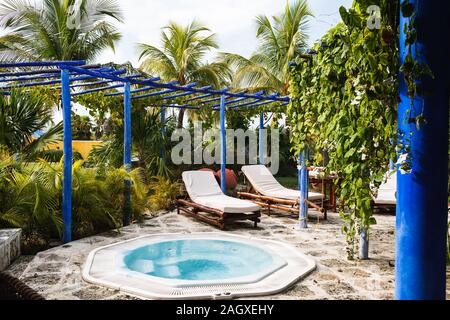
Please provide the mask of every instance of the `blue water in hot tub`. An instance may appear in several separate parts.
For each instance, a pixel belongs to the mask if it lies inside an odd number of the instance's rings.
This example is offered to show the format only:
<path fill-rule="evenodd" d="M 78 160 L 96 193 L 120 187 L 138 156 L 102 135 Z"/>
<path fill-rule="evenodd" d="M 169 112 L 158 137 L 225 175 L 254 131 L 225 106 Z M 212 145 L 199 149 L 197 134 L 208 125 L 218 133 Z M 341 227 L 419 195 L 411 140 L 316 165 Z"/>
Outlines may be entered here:
<path fill-rule="evenodd" d="M 268 252 L 258 247 L 244 243 L 232 241 L 197 239 L 190 240 L 180 240 L 160 242 L 138 248 L 127 253 L 124 257 L 124 261 L 127 268 L 134 271 L 161 278 L 183 280 L 217 280 L 248 276 L 260 272 L 264 271 L 273 266 L 274 262 L 272 255 Z"/>

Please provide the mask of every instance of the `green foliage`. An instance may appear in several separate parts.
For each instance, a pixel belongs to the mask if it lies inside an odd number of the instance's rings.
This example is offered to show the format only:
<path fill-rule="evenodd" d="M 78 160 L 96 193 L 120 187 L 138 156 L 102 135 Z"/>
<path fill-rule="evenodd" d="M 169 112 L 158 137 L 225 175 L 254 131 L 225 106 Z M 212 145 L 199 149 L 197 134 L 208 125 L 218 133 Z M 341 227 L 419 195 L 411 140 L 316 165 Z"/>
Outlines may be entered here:
<path fill-rule="evenodd" d="M 91 140 L 93 135 L 93 126 L 89 117 L 90 116 L 81 116 L 72 112 L 72 138 L 75 140 Z"/>
<path fill-rule="evenodd" d="M 62 217 L 62 186 L 63 168 L 62 161 L 58 164 L 52 164 L 44 160 L 34 163 L 22 163 L 12 159 L 3 151 L 0 161 L 0 227 L 21 227 L 26 238 L 38 237 L 47 241 L 52 239 L 61 237 Z M 73 166 L 73 204 L 72 209 L 74 238 L 80 238 L 101 232 L 120 227 L 122 221 L 125 185 L 123 180 L 127 179 L 132 181 L 132 212 L 135 220 L 141 220 L 144 212 L 149 208 L 148 197 L 148 188 L 145 184 L 140 170 L 128 172 L 122 168 L 113 170 L 100 174 L 96 169 L 84 168 L 82 161 L 76 161 Z"/>
<path fill-rule="evenodd" d="M 26 92 L 23 90 L 12 90 L 10 96 L 0 95 L 0 144 L 7 148 L 10 153 L 21 154 L 24 158 L 31 159 L 36 158 L 36 155 L 45 156 L 46 148 L 49 144 L 53 143 L 61 139 L 62 135 L 62 122 L 47 129 L 48 125 L 52 125 L 52 110 L 46 95 L 40 94 L 40 90 L 33 90 Z M 34 138 L 33 134 L 38 131 L 46 131 L 43 135 L 38 138 Z"/>
<path fill-rule="evenodd" d="M 133 154 L 138 160 L 137 165 L 145 170 L 146 176 L 150 177 L 156 175 L 169 176 L 171 172 L 170 168 L 165 162 L 161 160 L 161 151 L 163 145 L 166 151 L 171 149 L 170 135 L 174 129 L 174 121 L 170 116 L 163 125 L 160 120 L 160 109 L 156 108 L 146 107 L 145 102 L 139 100 L 133 105 L 132 112 L 132 142 Z M 123 111 L 116 109 L 116 105 L 110 105 L 111 111 L 111 117 L 108 123 L 107 130 L 102 138 L 104 142 L 101 146 L 94 148 L 89 157 L 89 165 L 98 167 L 102 170 L 106 170 L 108 167 L 117 168 L 122 166 L 123 162 Z M 165 134 L 161 134 L 164 128 Z"/>
<path fill-rule="evenodd" d="M 149 186 L 151 190 L 151 194 L 149 198 L 150 207 L 152 211 L 166 210 L 170 210 L 174 209 L 176 198 L 177 195 L 181 194 L 180 190 L 182 186 L 177 182 L 173 182 L 169 179 L 165 177 L 159 176 L 155 176 L 150 183 Z"/>
<path fill-rule="evenodd" d="M 165 81 L 176 80 L 182 85 L 191 82 L 196 82 L 202 85 L 213 85 L 216 89 L 224 84 L 226 80 L 230 78 L 230 71 L 227 64 L 222 62 L 204 63 L 202 61 L 210 50 L 218 48 L 218 45 L 215 34 L 211 34 L 208 28 L 194 21 L 186 26 L 182 26 L 176 23 L 171 23 L 163 29 L 161 37 L 162 41 L 161 48 L 147 44 L 139 44 L 140 60 L 143 60 L 142 67 L 144 71 L 161 76 Z M 177 128 L 181 128 L 183 124 L 185 109 L 179 109 L 178 122 Z"/>
<path fill-rule="evenodd" d="M 221 56 L 222 61 L 235 67 L 236 71 L 233 77 L 233 86 L 239 88 L 250 88 L 254 90 L 258 90 L 263 89 L 284 94 L 288 94 L 288 88 L 290 75 L 288 66 L 289 62 L 295 58 L 295 56 L 304 52 L 307 45 L 307 34 L 309 19 L 312 15 L 306 0 L 297 0 L 290 4 L 286 3 L 284 12 L 276 16 L 271 19 L 264 15 L 256 16 L 257 37 L 259 41 L 259 46 L 256 52 L 248 59 L 237 54 L 229 53 L 222 53 Z"/>
<path fill-rule="evenodd" d="M 4 0 L 0 6 L 0 27 L 7 28 L 9 32 L 4 36 L 0 37 L 0 60 L 5 61 L 72 60 L 93 60 L 106 48 L 114 49 L 114 43 L 121 38 L 120 33 L 110 20 L 122 21 L 122 14 L 117 2 L 113 0 L 85 0 L 81 1 L 71 0 L 44 0 L 36 3 L 25 0 Z M 79 22 L 71 12 L 71 7 L 79 12 Z M 80 5 L 76 9 L 76 4 Z"/>
<path fill-rule="evenodd" d="M 305 149 L 314 147 L 319 160 L 323 151 L 327 151 L 330 159 L 327 169 L 337 172 L 342 181 L 339 185 L 338 194 L 346 202 L 340 216 L 346 221 L 343 230 L 347 236 L 349 258 L 353 258 L 357 247 L 356 236 L 364 229 L 368 232 L 371 225 L 377 223 L 372 215 L 371 200 L 374 194 L 373 190 L 380 186 L 388 169 L 389 160 L 396 158 L 395 145 L 397 130 L 397 108 L 398 96 L 397 89 L 398 51 L 397 44 L 389 39 L 385 34 L 396 34 L 398 29 L 394 17 L 398 11 L 394 1 L 373 1 L 369 3 L 380 6 L 382 14 L 381 20 L 382 30 L 369 30 L 365 24 L 368 18 L 366 1 L 355 0 L 351 9 L 340 8 L 340 12 L 344 22 L 331 29 L 314 48 L 318 53 L 316 57 L 308 59 L 298 59 L 298 65 L 292 68 L 291 95 L 293 100 L 288 109 L 291 137 L 296 154 Z"/>

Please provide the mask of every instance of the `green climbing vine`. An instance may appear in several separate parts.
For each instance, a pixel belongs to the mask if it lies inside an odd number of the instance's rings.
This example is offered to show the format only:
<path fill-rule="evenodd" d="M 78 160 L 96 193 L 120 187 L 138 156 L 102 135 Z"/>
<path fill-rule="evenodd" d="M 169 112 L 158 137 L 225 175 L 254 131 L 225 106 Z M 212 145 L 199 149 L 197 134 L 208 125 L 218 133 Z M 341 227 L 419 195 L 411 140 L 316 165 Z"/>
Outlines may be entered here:
<path fill-rule="evenodd" d="M 326 150 L 330 160 L 326 170 L 335 171 L 341 179 L 338 185 L 338 196 L 344 201 L 340 214 L 345 223 L 341 229 L 346 235 L 348 245 L 347 250 L 349 259 L 354 259 L 358 246 L 357 237 L 362 233 L 368 237 L 371 224 L 376 224 L 371 203 L 376 190 L 385 179 L 390 160 L 396 157 L 398 85 L 397 81 L 398 59 L 398 45 L 396 41 L 398 34 L 398 5 L 396 0 L 374 1 L 355 0 L 350 9 L 340 8 L 340 12 L 343 22 L 330 30 L 313 49 L 318 53 L 309 59 L 299 58 L 295 65 L 291 67 L 292 77 L 290 88 L 292 100 L 288 110 L 292 143 L 297 154 L 304 149 L 314 145 L 317 165 L 321 165 L 321 156 Z M 367 22 L 370 17 L 368 11 L 369 5 L 377 5 L 380 9 L 380 29 L 369 28 Z"/>
<path fill-rule="evenodd" d="M 433 77 L 433 73 L 427 64 L 419 62 L 415 57 L 420 57 L 420 53 L 415 46 L 417 39 L 417 26 L 416 17 L 414 11 L 414 5 L 407 0 L 401 1 L 401 13 L 405 21 L 403 28 L 405 36 L 403 41 L 407 52 L 403 64 L 399 67 L 407 87 L 407 97 L 409 98 L 411 105 L 407 112 L 405 119 L 401 120 L 405 123 L 414 125 L 418 131 L 421 126 L 427 123 L 423 108 L 417 111 L 414 104 L 416 97 L 425 95 L 426 94 L 420 85 L 420 80 L 425 76 Z M 412 165 L 411 138 L 413 134 L 413 128 L 407 132 L 400 132 L 399 137 L 398 149 L 400 169 L 402 173 L 406 174 L 412 172 Z"/>

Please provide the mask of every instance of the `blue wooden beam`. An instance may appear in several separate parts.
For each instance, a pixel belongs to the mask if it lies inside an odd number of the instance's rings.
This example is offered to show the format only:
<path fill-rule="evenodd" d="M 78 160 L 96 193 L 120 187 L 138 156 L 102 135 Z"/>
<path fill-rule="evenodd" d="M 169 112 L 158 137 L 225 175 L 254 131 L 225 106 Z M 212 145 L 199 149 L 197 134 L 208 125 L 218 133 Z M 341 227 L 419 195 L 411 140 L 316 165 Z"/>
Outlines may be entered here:
<path fill-rule="evenodd" d="M 141 95 L 133 96 L 132 99 L 139 99 L 151 97 L 156 96 L 162 95 L 170 93 L 177 91 L 172 89 L 168 89 L 166 90 L 155 92 L 150 93 Z"/>
<path fill-rule="evenodd" d="M 221 98 L 221 96 L 219 96 L 209 99 L 200 101 L 197 103 L 203 104 L 212 102 L 217 101 L 219 101 Z M 227 96 L 226 99 L 231 99 L 232 97 Z M 231 101 L 226 101 L 226 103 L 233 102 Z M 240 93 L 244 93 L 247 91 L 243 91 Z M 220 104 L 217 104 L 217 106 L 220 106 Z"/>
<path fill-rule="evenodd" d="M 191 91 L 186 91 L 188 92 L 185 92 L 169 96 L 163 97 L 163 100 L 173 99 L 179 97 L 185 96 L 193 94 Z M 206 86 L 199 89 L 204 89 L 204 90 L 212 88 L 212 86 Z"/>
<path fill-rule="evenodd" d="M 201 95 L 194 97 L 188 99 L 187 101 L 193 101 L 201 99 L 212 96 L 215 94 L 209 93 L 207 94 Z M 202 101 L 198 102 L 201 103 L 201 102 Z"/>
<path fill-rule="evenodd" d="M 68 70 L 63 69 L 61 72 L 62 100 L 63 116 L 63 151 L 64 155 L 63 166 L 63 194 L 62 205 L 63 227 L 63 239 L 64 243 L 72 242 L 72 160 L 73 156 L 72 155 L 72 134 L 71 111 L 70 75 Z"/>
<path fill-rule="evenodd" d="M 160 120 L 162 128 L 161 129 L 161 134 L 163 139 L 161 149 L 161 158 L 164 162 L 165 160 L 165 148 L 164 143 L 166 131 L 165 122 L 166 124 L 166 107 L 164 106 L 162 106 L 160 112 Z"/>
<path fill-rule="evenodd" d="M 131 91 L 132 94 L 137 93 L 158 89 L 152 86 L 145 86 L 145 87 L 137 89 Z M 107 94 L 104 96 L 117 96 L 125 94 L 122 92 L 118 92 L 114 93 Z M 179 82 L 177 81 L 170 81 L 172 82 L 168 82 L 168 84 L 176 84 Z M 159 81 L 160 78 L 158 77 L 153 79 L 158 79 L 153 81 Z"/>
<path fill-rule="evenodd" d="M 299 216 L 298 227 L 302 229 L 308 228 L 307 220 L 308 216 L 308 204 L 305 202 L 308 198 L 308 193 L 307 189 L 308 185 L 308 173 L 306 163 L 306 152 L 302 151 L 299 156 L 298 165 L 298 172 L 299 196 L 300 200 L 299 205 Z"/>
<path fill-rule="evenodd" d="M 43 79 L 60 78 L 60 74 L 54 73 L 44 73 L 46 74 L 41 74 L 33 76 L 27 76 L 9 77 L 1 79 L 0 78 L 0 82 L 16 82 L 20 81 L 20 82 L 36 80 Z M 105 68 L 103 69 L 99 69 L 96 71 L 103 72 L 111 72 L 115 71 L 115 69 L 109 68 Z M 70 76 L 76 75 L 76 73 L 71 73 Z"/>
<path fill-rule="evenodd" d="M 124 166 L 127 171 L 131 171 L 132 149 L 132 139 L 131 106 L 131 86 L 129 81 L 124 84 Z M 124 206 L 124 210 L 123 225 L 126 226 L 131 223 L 131 181 L 127 178 L 124 183 L 125 183 Z"/>
<path fill-rule="evenodd" d="M 60 75 L 60 71 L 59 67 L 58 69 L 52 68 L 53 69 L 48 68 L 50 69 L 42 69 L 26 71 L 13 71 L 4 73 L 0 73 L 0 77 L 14 77 L 30 75 L 36 75 L 49 73 L 58 74 L 59 77 Z M 86 65 L 82 66 L 82 68 L 87 69 L 97 69 L 102 68 L 102 65 L 98 64 L 94 64 L 96 65 Z M 112 69 L 114 68 L 109 68 Z"/>
<path fill-rule="evenodd" d="M 91 89 L 83 91 L 77 93 L 73 93 L 72 96 L 84 95 L 85 94 L 97 92 L 113 89 L 123 87 L 123 84 L 115 84 L 117 85 L 113 85 L 97 88 Z"/>
<path fill-rule="evenodd" d="M 24 67 L 41 67 L 62 66 L 81 66 L 86 65 L 86 61 L 82 60 L 78 60 L 80 61 L 50 61 L 32 62 L 28 62 L 6 63 L 0 63 L 0 68 L 5 68 Z"/>
<path fill-rule="evenodd" d="M 405 137 L 410 139 L 407 143 L 411 150 L 402 150 L 402 154 L 408 152 L 411 160 L 412 173 L 407 174 L 397 173 L 398 182 L 396 224 L 396 265 L 395 295 L 398 300 L 446 300 L 446 249 L 448 217 L 448 160 L 449 104 L 450 70 L 447 63 L 450 53 L 450 32 L 448 15 L 450 11 L 450 1 L 411 0 L 408 2 L 414 6 L 414 17 L 417 22 L 417 39 L 411 51 L 414 62 L 427 64 L 435 77 L 423 76 L 418 83 L 425 94 L 416 96 L 413 102 L 408 96 L 408 89 L 403 74 L 399 72 L 400 101 L 398 111 L 399 138 L 405 141 Z M 400 66 L 404 63 L 409 50 L 405 45 L 406 34 L 403 25 L 410 22 L 410 18 L 404 18 L 400 11 Z M 422 114 L 426 122 L 417 129 L 415 116 Z"/>
<path fill-rule="evenodd" d="M 221 188 L 224 193 L 227 191 L 226 178 L 227 146 L 226 143 L 226 130 L 225 119 L 226 103 L 226 99 L 225 95 L 221 95 L 220 108 L 220 122 L 221 144 Z"/>
<path fill-rule="evenodd" d="M 36 82 L 26 83 L 22 83 L 14 85 L 11 85 L 0 87 L 0 89 L 5 89 L 7 90 L 15 88 L 33 87 L 38 86 L 44 86 L 49 85 L 56 84 L 60 82 L 60 80 L 48 80 L 50 81 Z M 93 76 L 88 75 L 85 75 L 76 77 L 70 79 L 71 82 L 79 81 L 83 81 L 95 78 L 98 78 Z M 107 74 L 103 74 L 104 76 L 108 75 L 112 77 L 116 77 L 116 75 L 118 75 L 126 73 L 126 70 L 119 70 Z M 101 76 L 97 77 L 101 79 Z M 98 73 L 101 74 L 103 73 Z"/>
<path fill-rule="evenodd" d="M 264 113 L 261 113 L 259 116 L 259 159 L 259 164 L 261 165 L 265 165 L 264 152 L 265 147 L 264 142 L 264 136 L 265 138 L 264 131 Z"/>

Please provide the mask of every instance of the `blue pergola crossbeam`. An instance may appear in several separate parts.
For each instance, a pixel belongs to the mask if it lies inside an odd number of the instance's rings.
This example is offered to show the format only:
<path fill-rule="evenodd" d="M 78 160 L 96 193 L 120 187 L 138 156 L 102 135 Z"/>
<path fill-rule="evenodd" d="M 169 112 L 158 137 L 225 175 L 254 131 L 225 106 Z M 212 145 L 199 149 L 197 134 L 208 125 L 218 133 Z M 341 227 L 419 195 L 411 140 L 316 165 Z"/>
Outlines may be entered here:
<path fill-rule="evenodd" d="M 78 61 L 53 61 L 31 62 L 9 63 L 0 63 L 0 68 L 4 68 L 23 67 L 57 67 L 63 64 L 69 66 L 81 66 L 86 65 L 86 61 L 84 60 L 80 60 Z"/>
<path fill-rule="evenodd" d="M 137 89 L 131 91 L 132 94 L 144 92 L 149 91 L 156 89 L 155 87 L 151 86 L 147 86 Z M 124 94 L 124 92 L 114 92 L 116 93 L 111 93 L 104 95 L 107 96 L 119 96 Z M 171 84 L 176 84 L 179 82 L 177 81 L 172 81 L 168 83 Z M 159 81 L 160 79 L 161 78 L 157 77 L 152 81 Z"/>
<path fill-rule="evenodd" d="M 73 93 L 72 92 L 72 96 L 76 96 L 85 94 L 97 92 L 113 89 L 118 88 L 122 88 L 123 86 L 123 84 L 115 84 L 117 85 L 112 85 L 103 87 L 86 90 L 81 92 Z"/>
<path fill-rule="evenodd" d="M 19 77 L 17 76 L 36 75 L 49 73 L 60 74 L 60 69 L 57 69 L 54 68 L 50 69 L 42 69 L 26 71 L 18 71 L 20 72 L 14 71 L 4 73 L 0 73 L 0 77 L 10 77 L 14 76 Z M 98 64 L 94 64 L 96 65 L 85 65 L 81 66 L 82 68 L 89 69 L 95 69 L 102 68 L 102 65 Z"/>
<path fill-rule="evenodd" d="M 150 93 L 141 95 L 133 96 L 132 99 L 139 99 L 151 97 L 156 96 L 162 95 L 174 92 L 177 90 L 169 89 L 167 90 L 166 90 L 155 92 Z"/>
<path fill-rule="evenodd" d="M 217 101 L 219 101 L 221 98 L 221 96 L 218 96 L 210 99 L 199 101 L 199 103 L 203 104 L 212 102 Z M 241 91 L 243 92 L 239 92 L 241 93 L 245 93 L 248 91 Z M 229 99 L 233 97 L 231 97 L 226 97 L 226 99 Z M 220 106 L 220 104 L 216 105 L 219 106 Z M 227 103 L 230 101 L 226 101 Z"/>
<path fill-rule="evenodd" d="M 192 92 L 188 91 L 186 92 L 185 92 L 169 96 L 167 96 L 163 98 L 164 100 L 173 99 L 179 97 L 185 96 L 193 94 Z M 206 90 L 212 88 L 212 86 L 206 86 L 199 89 L 203 89 Z"/>
<path fill-rule="evenodd" d="M 10 89 L 27 87 L 42 86 L 50 85 L 60 83 L 61 80 L 57 79 L 59 80 L 52 80 L 40 82 L 23 83 L 15 85 L 10 85 L 2 87 L 0 87 L 0 89 L 6 90 L 10 90 Z M 95 78 L 102 78 L 102 76 L 96 76 L 84 75 L 86 76 L 81 76 L 73 78 L 70 79 L 70 82 L 81 81 L 87 80 Z M 126 73 L 126 70 L 120 70 L 106 74 L 104 74 L 104 76 L 115 77 L 120 80 L 117 81 L 122 81 L 122 78 L 117 77 L 114 75 L 118 75 Z"/>
<path fill-rule="evenodd" d="M 47 74 L 42 74 L 35 76 L 24 76 L 9 78 L 0 79 L 0 82 L 6 82 L 29 81 L 42 79 L 59 78 L 60 78 L 60 74 L 54 73 L 45 73 Z M 108 68 L 106 69 L 102 69 L 97 71 L 104 72 L 112 72 L 116 70 L 112 68 Z M 76 73 L 72 73 L 69 75 L 76 75 Z"/>
<path fill-rule="evenodd" d="M 193 97 L 188 99 L 187 101 L 193 101 L 198 100 L 209 97 L 215 95 L 211 93 L 207 93 L 209 94 L 206 94 L 198 96 Z M 201 101 L 200 102 L 201 104 Z"/>

